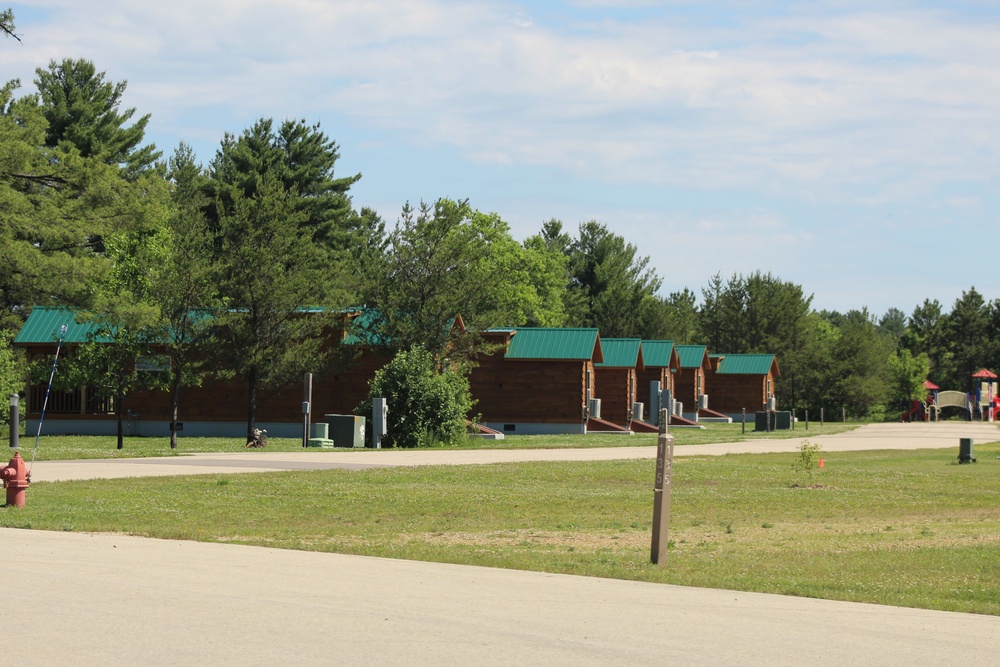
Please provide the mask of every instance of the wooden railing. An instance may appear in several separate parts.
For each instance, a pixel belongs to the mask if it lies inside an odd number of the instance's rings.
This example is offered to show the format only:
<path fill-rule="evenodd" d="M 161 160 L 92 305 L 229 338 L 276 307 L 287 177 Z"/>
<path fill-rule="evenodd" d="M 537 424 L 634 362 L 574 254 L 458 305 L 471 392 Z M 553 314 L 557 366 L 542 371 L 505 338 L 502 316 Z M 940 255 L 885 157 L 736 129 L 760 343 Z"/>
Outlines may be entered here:
<path fill-rule="evenodd" d="M 90 387 L 68 391 L 52 389 L 49 394 L 46 412 L 52 414 L 109 414 L 114 412 L 114 399 L 102 395 Z M 35 413 L 40 412 L 45 402 L 46 385 L 34 385 L 30 387 L 29 396 L 28 411 Z"/>

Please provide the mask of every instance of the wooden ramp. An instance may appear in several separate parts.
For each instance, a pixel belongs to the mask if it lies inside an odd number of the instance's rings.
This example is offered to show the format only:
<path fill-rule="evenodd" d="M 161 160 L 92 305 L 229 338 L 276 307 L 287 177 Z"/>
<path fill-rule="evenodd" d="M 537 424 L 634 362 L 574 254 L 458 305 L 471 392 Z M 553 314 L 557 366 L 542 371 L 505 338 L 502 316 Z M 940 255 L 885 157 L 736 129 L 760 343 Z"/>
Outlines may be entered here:
<path fill-rule="evenodd" d="M 658 433 L 659 430 L 657 426 L 640 420 L 633 419 L 630 424 L 630 428 L 633 432 L 646 433 Z"/>
<path fill-rule="evenodd" d="M 669 426 L 691 427 L 704 428 L 704 427 L 696 422 L 678 415 L 670 415 L 669 420 Z"/>
<path fill-rule="evenodd" d="M 504 433 L 490 428 L 482 424 L 466 420 L 467 431 L 474 435 L 486 439 L 504 439 Z"/>
<path fill-rule="evenodd" d="M 599 418 L 588 418 L 586 426 L 587 432 L 615 433 L 630 434 L 633 432 L 627 428 Z"/>

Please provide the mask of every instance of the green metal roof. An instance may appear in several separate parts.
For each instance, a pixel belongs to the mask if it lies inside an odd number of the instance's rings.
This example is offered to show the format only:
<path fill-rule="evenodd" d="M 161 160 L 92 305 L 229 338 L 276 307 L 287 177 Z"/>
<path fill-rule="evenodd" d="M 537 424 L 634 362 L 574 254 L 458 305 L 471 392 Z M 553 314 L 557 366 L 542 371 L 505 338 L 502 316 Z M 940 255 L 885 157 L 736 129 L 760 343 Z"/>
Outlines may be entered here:
<path fill-rule="evenodd" d="M 706 354 L 707 345 L 678 345 L 676 348 L 679 358 L 681 368 L 696 368 L 701 366 Z"/>
<path fill-rule="evenodd" d="M 377 331 L 379 312 L 369 308 L 361 308 L 356 311 L 352 310 L 343 311 L 349 315 L 354 312 L 358 312 L 358 315 L 349 321 L 343 344 L 348 345 L 388 345 L 390 342 L 388 338 Z"/>
<path fill-rule="evenodd" d="M 378 330 L 383 324 L 381 311 L 369 307 L 363 306 L 336 311 L 349 315 L 345 337 L 343 343 L 349 345 L 391 346 L 394 342 L 392 338 Z M 465 331 L 465 326 L 459 314 L 447 320 L 443 333 L 447 335 L 457 329 L 461 332 Z"/>
<path fill-rule="evenodd" d="M 565 360 L 593 360 L 597 362 L 603 361 L 603 354 L 597 328 L 516 328 L 505 356 L 506 359 Z"/>
<path fill-rule="evenodd" d="M 712 355 L 722 357 L 717 374 L 732 374 L 765 375 L 769 373 L 774 365 L 776 370 L 775 354 L 728 354 L 724 355 Z"/>
<path fill-rule="evenodd" d="M 645 367 L 652 367 L 669 368 L 674 350 L 674 345 L 673 341 L 667 340 L 642 340 L 642 354 Z"/>
<path fill-rule="evenodd" d="M 77 321 L 85 311 L 68 307 L 35 306 L 32 310 L 27 320 L 13 342 L 16 345 L 56 343 L 62 326 L 66 325 L 67 331 L 63 340 L 69 344 L 80 344 L 88 342 L 92 333 L 97 329 L 98 325 L 91 321 Z M 309 313 L 336 312 L 354 312 L 312 307 L 298 308 L 298 312 Z M 99 336 L 94 339 L 96 342 L 109 343 L 113 340 L 111 336 Z M 199 318 L 209 317 L 204 312 L 192 311 L 192 315 Z"/>
<path fill-rule="evenodd" d="M 27 320 L 13 342 L 16 345 L 43 344 L 50 343 L 54 344 L 58 341 L 61 327 L 65 325 L 68 329 L 63 339 L 65 343 L 85 343 L 97 326 L 92 322 L 78 323 L 76 319 L 79 311 L 73 308 L 61 307 L 37 306 L 32 309 Z"/>
<path fill-rule="evenodd" d="M 604 361 L 600 363 L 596 363 L 595 366 L 605 368 L 642 368 L 644 355 L 640 339 L 608 338 L 601 341 Z"/>

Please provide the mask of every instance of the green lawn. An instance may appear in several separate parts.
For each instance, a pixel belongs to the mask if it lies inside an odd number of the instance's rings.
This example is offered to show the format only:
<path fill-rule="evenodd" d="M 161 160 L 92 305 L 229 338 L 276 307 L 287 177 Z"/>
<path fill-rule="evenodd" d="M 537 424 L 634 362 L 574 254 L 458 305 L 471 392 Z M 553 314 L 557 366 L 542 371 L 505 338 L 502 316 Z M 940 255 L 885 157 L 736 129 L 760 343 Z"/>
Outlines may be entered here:
<path fill-rule="evenodd" d="M 243 438 L 217 438 L 183 437 L 179 439 L 178 450 L 169 450 L 169 438 L 125 437 L 123 450 L 117 450 L 116 436 L 66 436 L 42 435 L 36 451 L 34 435 L 22 435 L 20 441 L 23 458 L 30 459 L 34 453 L 35 460 L 61 460 L 91 458 L 123 458 L 180 455 L 198 453 L 260 451 L 246 449 Z M 455 448 L 504 448 L 509 449 L 605 447 L 655 445 L 656 434 L 639 434 L 629 435 L 592 433 L 588 435 L 510 436 L 502 440 L 487 440 L 472 438 Z M 750 424 L 744 436 L 740 424 L 708 424 L 705 429 L 677 428 L 671 430 L 676 446 L 720 442 L 735 442 L 764 438 L 797 437 L 837 433 L 859 427 L 858 423 L 827 423 L 822 427 L 817 423 L 810 423 L 808 432 L 802 423 L 795 429 L 770 433 L 754 433 Z M 301 451 L 301 440 L 297 438 L 270 438 L 267 451 Z"/>
<path fill-rule="evenodd" d="M 32 484 L 26 509 L 0 509 L 1 525 L 52 530 L 116 532 L 173 539 L 191 539 L 578 574 L 1000 615 L 1000 444 L 976 444 L 977 464 L 957 465 L 955 450 L 824 453 L 825 467 L 811 478 L 792 469 L 797 454 L 682 457 L 675 461 L 669 556 L 665 568 L 649 565 L 654 464 L 652 460 L 575 463 L 538 463 L 199 476 Z"/>

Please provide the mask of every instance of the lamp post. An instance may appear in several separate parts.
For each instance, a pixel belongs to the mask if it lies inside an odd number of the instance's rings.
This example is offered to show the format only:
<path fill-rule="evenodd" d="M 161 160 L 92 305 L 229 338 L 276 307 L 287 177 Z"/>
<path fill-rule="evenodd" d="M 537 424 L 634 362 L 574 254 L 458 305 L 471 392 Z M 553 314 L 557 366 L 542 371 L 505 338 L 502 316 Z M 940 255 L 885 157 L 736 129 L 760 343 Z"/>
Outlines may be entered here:
<path fill-rule="evenodd" d="M 10 434 L 9 443 L 10 448 L 19 448 L 19 394 L 13 393 L 10 397 L 10 411 L 9 430 Z"/>

